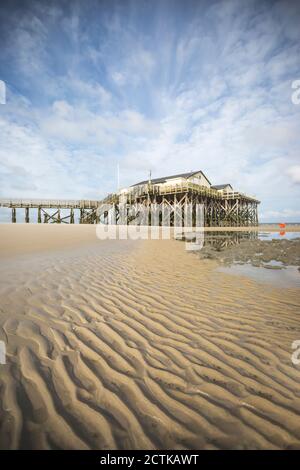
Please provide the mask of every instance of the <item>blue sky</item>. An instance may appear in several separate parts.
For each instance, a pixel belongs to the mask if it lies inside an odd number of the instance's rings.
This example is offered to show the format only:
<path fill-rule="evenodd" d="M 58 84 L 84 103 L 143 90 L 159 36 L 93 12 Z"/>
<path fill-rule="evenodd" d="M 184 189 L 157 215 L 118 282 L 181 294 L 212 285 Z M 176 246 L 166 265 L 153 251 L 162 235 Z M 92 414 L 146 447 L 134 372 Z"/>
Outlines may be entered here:
<path fill-rule="evenodd" d="M 175 173 L 201 169 L 214 184 L 231 183 L 235 188 L 256 196 L 262 201 L 260 209 L 261 220 L 300 221 L 300 106 L 292 102 L 292 82 L 300 79 L 300 1 L 239 1 L 125 1 L 2 1 L 0 5 L 0 78 L 6 85 L 6 104 L 0 104 L 0 197 L 75 198 L 97 199 L 117 189 L 117 164 L 120 168 L 120 184 L 124 187 L 146 178 L 150 168 L 154 177 Z"/>

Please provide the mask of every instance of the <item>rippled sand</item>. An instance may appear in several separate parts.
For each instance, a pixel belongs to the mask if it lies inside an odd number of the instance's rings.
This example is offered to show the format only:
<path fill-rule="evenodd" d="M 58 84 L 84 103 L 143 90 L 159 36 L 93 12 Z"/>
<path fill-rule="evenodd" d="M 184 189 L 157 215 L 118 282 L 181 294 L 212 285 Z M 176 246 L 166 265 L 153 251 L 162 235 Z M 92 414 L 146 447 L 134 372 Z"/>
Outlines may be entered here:
<path fill-rule="evenodd" d="M 7 349 L 7 365 L 0 365 L 0 448 L 124 449 L 153 448 L 300 448 L 300 367 L 291 363 L 291 343 L 300 338 L 300 289 L 285 289 L 258 283 L 251 279 L 218 272 L 214 261 L 199 260 L 195 254 L 186 252 L 184 243 L 172 240 L 162 241 L 96 241 L 93 226 L 0 226 L 1 257 L 0 272 L 0 340 L 5 341 Z"/>

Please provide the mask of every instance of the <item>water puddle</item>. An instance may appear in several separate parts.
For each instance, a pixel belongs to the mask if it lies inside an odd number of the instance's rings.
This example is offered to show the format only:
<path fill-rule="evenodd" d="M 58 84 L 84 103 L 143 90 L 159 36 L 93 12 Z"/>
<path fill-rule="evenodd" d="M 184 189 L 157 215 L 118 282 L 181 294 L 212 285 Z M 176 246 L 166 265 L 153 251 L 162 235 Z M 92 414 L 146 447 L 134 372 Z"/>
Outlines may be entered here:
<path fill-rule="evenodd" d="M 217 271 L 238 276 L 245 276 L 259 282 L 268 283 L 278 287 L 291 288 L 300 288 L 300 273 L 297 266 L 283 266 L 281 262 L 272 261 L 274 262 L 267 263 L 261 267 L 256 267 L 249 264 L 234 264 L 230 266 L 224 266 L 217 268 Z M 265 268 L 269 266 L 269 270 Z"/>
<path fill-rule="evenodd" d="M 199 233 L 192 232 L 185 233 L 183 239 L 186 243 L 186 250 L 191 250 L 196 251 L 200 259 L 213 259 L 224 265 L 217 268 L 218 271 L 239 276 L 246 276 L 259 282 L 269 283 L 279 287 L 287 287 L 296 288 L 300 287 L 300 272 L 298 268 L 300 261 L 299 242 L 295 240 L 300 238 L 300 232 L 272 232 L 250 231 L 219 231 L 211 232 L 210 231 Z"/>
<path fill-rule="evenodd" d="M 245 241 L 254 241 L 256 240 L 261 241 L 284 240 L 292 240 L 300 238 L 300 232 L 271 232 L 249 231 L 216 231 L 212 232 L 208 231 L 204 231 L 200 232 L 190 231 L 191 232 L 179 233 L 174 237 L 178 240 L 185 241 L 187 245 L 193 246 L 194 251 L 200 250 L 204 247 L 210 246 L 216 250 L 219 251 L 229 247 L 236 246 Z"/>

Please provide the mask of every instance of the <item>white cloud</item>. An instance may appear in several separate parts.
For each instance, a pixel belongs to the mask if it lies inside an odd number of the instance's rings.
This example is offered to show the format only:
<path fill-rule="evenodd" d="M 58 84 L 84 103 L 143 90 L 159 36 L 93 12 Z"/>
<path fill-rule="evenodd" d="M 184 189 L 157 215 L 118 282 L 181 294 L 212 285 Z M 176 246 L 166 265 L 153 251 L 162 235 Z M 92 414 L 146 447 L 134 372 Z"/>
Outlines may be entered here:
<path fill-rule="evenodd" d="M 291 166 L 291 167 L 287 169 L 287 174 L 291 179 L 293 183 L 300 184 L 300 165 L 294 165 L 296 166 Z"/>
<path fill-rule="evenodd" d="M 73 76 L 68 76 L 68 86 L 77 97 L 82 101 L 88 100 L 92 100 L 98 102 L 103 105 L 104 104 L 108 104 L 111 99 L 111 95 L 100 83 L 87 81 L 88 80 L 83 80 Z"/>
<path fill-rule="evenodd" d="M 107 150 L 118 145 L 124 145 L 126 148 L 133 143 L 129 141 L 139 137 L 145 137 L 150 138 L 157 135 L 158 129 L 158 124 L 147 118 L 142 114 L 137 111 L 130 109 L 125 109 L 118 112 L 106 111 L 101 113 L 101 109 L 93 111 L 82 102 L 76 106 L 63 100 L 54 102 L 52 108 L 43 113 L 39 113 L 37 117 L 37 123 L 44 136 L 53 138 L 61 141 L 75 144 L 94 145 L 96 144 Z"/>

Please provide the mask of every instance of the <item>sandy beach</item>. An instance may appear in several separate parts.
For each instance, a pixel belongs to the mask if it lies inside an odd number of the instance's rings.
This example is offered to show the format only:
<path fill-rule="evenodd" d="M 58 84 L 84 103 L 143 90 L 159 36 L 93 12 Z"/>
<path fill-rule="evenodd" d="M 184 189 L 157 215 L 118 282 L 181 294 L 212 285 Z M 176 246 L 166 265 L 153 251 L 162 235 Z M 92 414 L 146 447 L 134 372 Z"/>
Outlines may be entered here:
<path fill-rule="evenodd" d="M 2 225 L 0 231 L 0 338 L 6 345 L 6 364 L 0 365 L 0 449 L 281 449 L 300 448 L 300 367 L 291 363 L 292 342 L 300 339 L 299 307 L 300 301 L 300 288 L 284 288 L 219 271 L 217 260 L 200 259 L 193 253 L 186 251 L 184 243 L 176 240 L 97 240 L 95 226 L 89 225 Z"/>

